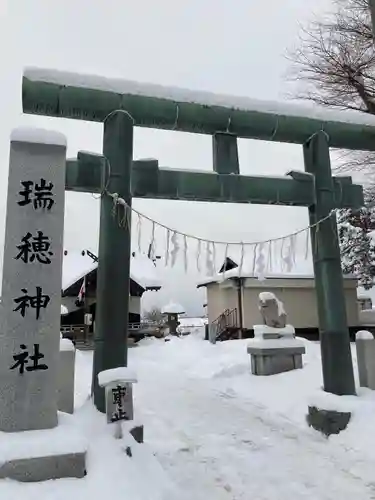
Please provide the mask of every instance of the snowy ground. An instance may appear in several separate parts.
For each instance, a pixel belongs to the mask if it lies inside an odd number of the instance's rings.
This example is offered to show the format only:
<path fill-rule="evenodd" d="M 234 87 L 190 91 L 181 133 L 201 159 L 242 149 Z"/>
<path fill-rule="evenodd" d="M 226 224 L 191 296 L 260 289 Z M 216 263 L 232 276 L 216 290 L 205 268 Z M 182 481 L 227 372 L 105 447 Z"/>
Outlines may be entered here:
<path fill-rule="evenodd" d="M 178 329 L 183 335 L 194 334 L 200 334 L 204 335 L 204 329 L 205 325 L 208 321 L 207 318 L 199 318 L 183 317 L 179 317 L 180 324 Z"/>
<path fill-rule="evenodd" d="M 334 499 L 367 500 L 375 497 L 375 434 L 374 430 L 375 396 L 372 391 L 360 390 L 360 397 L 344 399 L 353 411 L 353 418 L 347 431 L 328 440 L 306 426 L 305 417 L 308 400 L 319 390 L 321 382 L 319 344 L 306 342 L 307 351 L 303 370 L 271 377 L 251 376 L 245 341 L 231 341 L 212 345 L 202 340 L 199 329 L 194 335 L 170 340 L 147 339 L 129 351 L 129 366 L 137 371 L 139 382 L 134 389 L 136 419 L 145 425 L 145 445 L 131 444 L 135 454 L 130 459 L 113 438 L 101 415 L 95 413 L 87 399 L 90 383 L 92 353 L 77 352 L 77 411 L 74 417 L 77 425 L 90 442 L 88 458 L 88 476 L 82 480 L 63 480 L 35 485 L 23 485 L 5 481 L 0 484 L 1 500 L 9 500 L 23 496 L 29 499 L 99 500 L 110 494 L 134 500 L 235 500 Z"/>

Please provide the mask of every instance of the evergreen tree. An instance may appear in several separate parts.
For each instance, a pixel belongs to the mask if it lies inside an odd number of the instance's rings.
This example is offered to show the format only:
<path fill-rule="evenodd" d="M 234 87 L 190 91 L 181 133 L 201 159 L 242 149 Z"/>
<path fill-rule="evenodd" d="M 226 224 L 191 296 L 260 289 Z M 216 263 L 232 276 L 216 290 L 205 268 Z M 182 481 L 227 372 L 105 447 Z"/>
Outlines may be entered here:
<path fill-rule="evenodd" d="M 356 276 L 360 286 L 366 289 L 370 289 L 374 285 L 375 275 L 375 243 L 373 234 L 375 229 L 375 216 L 374 209 L 366 207 L 355 211 L 348 209 L 339 211 L 337 219 L 340 243 L 342 267 L 344 274 L 352 274 Z"/>

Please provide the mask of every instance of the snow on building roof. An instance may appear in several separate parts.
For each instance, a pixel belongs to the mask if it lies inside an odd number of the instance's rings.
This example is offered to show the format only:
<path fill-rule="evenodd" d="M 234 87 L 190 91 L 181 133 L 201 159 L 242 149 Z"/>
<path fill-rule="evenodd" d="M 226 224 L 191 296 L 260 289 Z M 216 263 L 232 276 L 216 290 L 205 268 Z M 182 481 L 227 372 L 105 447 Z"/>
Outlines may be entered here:
<path fill-rule="evenodd" d="M 183 307 L 179 304 L 177 303 L 171 302 L 162 308 L 162 314 L 183 314 L 185 311 Z"/>
<path fill-rule="evenodd" d="M 62 290 L 64 291 L 81 279 L 89 273 L 97 268 L 98 264 L 93 261 L 87 254 L 83 255 L 79 252 L 69 252 L 63 258 L 63 267 Z M 156 268 L 151 260 L 144 256 L 138 255 L 131 257 L 130 274 L 130 278 L 146 290 L 152 288 L 161 288 L 161 283 L 158 278 Z"/>
<path fill-rule="evenodd" d="M 158 275 L 157 269 L 152 261 L 147 256 L 143 255 L 136 255 L 131 258 L 130 273 L 130 277 L 145 289 L 148 288 L 156 288 L 161 287 L 161 283 L 160 279 Z"/>
<path fill-rule="evenodd" d="M 93 261 L 87 254 L 83 255 L 79 252 L 69 252 L 65 255 L 63 257 L 62 289 L 64 291 L 81 279 L 97 267 L 97 263 L 93 262 Z"/>
<path fill-rule="evenodd" d="M 194 103 L 203 105 L 216 106 L 247 111 L 257 111 L 265 113 L 299 117 L 307 117 L 324 121 L 334 121 L 364 125 L 375 126 L 375 117 L 371 115 L 354 111 L 338 111 L 315 106 L 304 106 L 283 102 L 261 101 L 247 97 L 222 95 L 204 91 L 195 91 L 182 88 L 168 87 L 156 84 L 144 83 L 120 79 L 109 78 L 93 75 L 88 75 L 49 69 L 28 67 L 24 72 L 24 77 L 31 81 L 40 81 L 59 85 L 100 90 L 125 95 L 133 95 L 166 99 L 176 102 Z"/>

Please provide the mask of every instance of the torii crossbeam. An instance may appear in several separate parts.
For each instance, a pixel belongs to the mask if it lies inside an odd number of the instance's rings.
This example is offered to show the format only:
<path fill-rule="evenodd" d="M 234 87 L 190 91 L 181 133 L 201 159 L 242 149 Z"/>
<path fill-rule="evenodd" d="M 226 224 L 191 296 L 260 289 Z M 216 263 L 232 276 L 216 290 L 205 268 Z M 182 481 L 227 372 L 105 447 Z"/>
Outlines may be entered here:
<path fill-rule="evenodd" d="M 371 117 L 339 115 L 328 112 L 312 116 L 303 116 L 310 113 L 296 108 L 275 109 L 270 105 L 254 101 L 137 84 L 44 70 L 27 70 L 23 79 L 23 108 L 26 113 L 104 122 L 103 156 L 80 152 L 76 160 L 67 161 L 66 189 L 101 193 L 104 187 L 119 194 L 130 207 L 132 197 L 178 200 L 289 205 L 308 207 L 311 223 L 326 217 L 333 208 L 360 208 L 363 204 L 362 186 L 353 184 L 350 177 L 332 177 L 329 155 L 329 147 L 375 151 L 375 120 Z M 104 394 L 97 384 L 97 372 L 120 366 L 127 362 L 127 345 L 124 339 L 128 326 L 129 274 L 131 236 L 129 227 L 119 228 L 111 215 L 112 201 L 109 196 L 102 196 L 101 203 L 97 305 L 93 381 L 95 405 L 104 412 Z M 353 394 L 355 390 L 337 232 L 335 218 L 331 217 L 321 224 L 319 231 L 312 230 L 314 262 L 322 352 L 324 389 L 335 394 Z M 207 173 L 159 168 L 157 160 L 133 161 L 133 126 L 140 126 L 209 134 L 213 137 L 213 173 Z M 306 172 L 291 172 L 285 178 L 251 177 L 239 175 L 237 137 L 303 144 Z"/>

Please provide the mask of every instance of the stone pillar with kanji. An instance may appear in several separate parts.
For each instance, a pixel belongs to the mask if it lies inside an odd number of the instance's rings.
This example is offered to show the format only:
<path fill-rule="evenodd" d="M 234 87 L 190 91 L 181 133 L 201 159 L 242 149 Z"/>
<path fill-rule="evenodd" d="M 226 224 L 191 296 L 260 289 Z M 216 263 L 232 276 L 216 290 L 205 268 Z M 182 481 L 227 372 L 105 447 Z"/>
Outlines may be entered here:
<path fill-rule="evenodd" d="M 65 136 L 45 131 L 16 129 L 11 136 L 7 207 L 3 270 L 0 342 L 0 431 L 12 432 L 55 428 L 58 422 L 57 410 L 58 406 L 57 379 L 59 356 L 61 293 L 64 215 L 66 146 Z"/>

